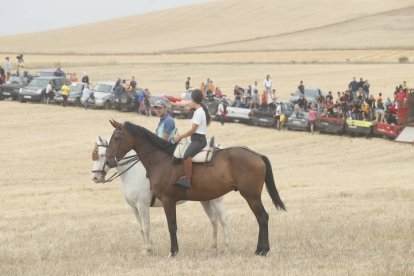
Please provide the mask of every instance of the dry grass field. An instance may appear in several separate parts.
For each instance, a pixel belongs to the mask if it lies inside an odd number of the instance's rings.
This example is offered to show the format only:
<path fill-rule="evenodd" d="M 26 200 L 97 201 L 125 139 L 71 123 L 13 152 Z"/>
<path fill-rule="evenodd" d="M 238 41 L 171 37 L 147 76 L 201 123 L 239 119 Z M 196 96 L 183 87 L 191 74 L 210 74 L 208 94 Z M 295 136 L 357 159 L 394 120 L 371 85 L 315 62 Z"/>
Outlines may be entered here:
<path fill-rule="evenodd" d="M 166 220 L 162 208 L 151 208 L 151 232 L 153 251 L 148 257 L 141 254 L 143 242 L 136 221 L 122 196 L 120 179 L 104 184 L 93 184 L 91 155 L 97 134 L 109 139 L 113 129 L 107 120 L 130 121 L 154 130 L 159 119 L 109 110 L 85 110 L 80 108 L 0 101 L 0 275 L 346 275 L 414 275 L 414 146 L 376 138 L 360 138 L 284 131 L 234 124 L 221 125 L 214 121 L 208 130 L 222 146 L 244 145 L 269 157 L 272 164 L 277 187 L 289 212 L 276 211 L 265 189 L 262 198 L 269 217 L 269 233 L 271 250 L 266 258 L 254 256 L 259 226 L 246 203 L 236 191 L 226 195 L 224 201 L 228 216 L 230 243 L 228 249 L 223 246 L 221 227 L 218 250 L 210 248 L 211 225 L 199 203 L 189 202 L 177 207 L 180 254 L 174 259 L 167 258 L 170 245 Z M 317 1 L 248 1 L 224 0 L 60 30 L 14 36 L 0 37 L 0 56 L 24 53 L 29 71 L 61 65 L 65 72 L 88 73 L 92 82 L 135 76 L 140 87 L 148 87 L 153 94 L 179 95 L 189 75 L 195 87 L 210 77 L 229 96 L 235 84 L 246 86 L 257 79 L 260 90 L 265 74 L 272 74 L 279 99 L 286 100 L 302 79 L 306 86 L 320 87 L 323 91 L 343 91 L 354 76 L 369 79 L 372 93 L 391 97 L 394 87 L 404 80 L 414 86 L 413 0 Z M 188 120 L 176 120 L 179 129 L 188 128 Z M 403 55 L 411 62 L 404 64 L 397 63 Z M 258 18 L 248 24 L 238 21 L 246 18 Z M 213 34 L 207 44 L 204 35 Z"/>

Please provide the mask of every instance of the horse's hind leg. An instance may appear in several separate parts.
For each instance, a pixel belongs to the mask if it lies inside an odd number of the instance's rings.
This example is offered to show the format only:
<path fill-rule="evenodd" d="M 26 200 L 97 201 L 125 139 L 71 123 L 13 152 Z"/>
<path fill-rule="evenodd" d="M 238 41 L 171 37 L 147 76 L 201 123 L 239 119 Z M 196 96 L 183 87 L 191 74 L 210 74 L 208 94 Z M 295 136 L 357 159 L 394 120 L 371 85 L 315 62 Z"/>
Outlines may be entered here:
<path fill-rule="evenodd" d="M 224 243 L 225 247 L 228 247 L 229 242 L 228 239 L 229 234 L 228 230 L 227 217 L 225 209 L 223 203 L 223 197 L 221 197 L 210 201 L 216 211 L 218 217 L 220 221 L 223 231 Z"/>
<path fill-rule="evenodd" d="M 262 204 L 260 196 L 257 198 L 253 198 L 255 199 L 245 197 L 245 198 L 254 214 L 255 214 L 257 221 L 259 225 L 259 232 L 257 248 L 255 254 L 257 255 L 266 256 L 269 250 L 270 250 L 268 234 L 268 222 L 269 216 L 265 210 L 263 204 Z"/>
<path fill-rule="evenodd" d="M 144 254 L 151 252 L 152 246 L 150 236 L 150 215 L 149 206 L 143 202 L 139 202 L 135 205 L 137 205 L 137 207 L 141 223 L 144 241 Z"/>
<path fill-rule="evenodd" d="M 209 218 L 213 228 L 212 238 L 213 238 L 212 248 L 217 248 L 217 238 L 218 226 L 218 222 L 216 212 L 211 201 L 202 201 L 201 203 L 205 211 Z"/>

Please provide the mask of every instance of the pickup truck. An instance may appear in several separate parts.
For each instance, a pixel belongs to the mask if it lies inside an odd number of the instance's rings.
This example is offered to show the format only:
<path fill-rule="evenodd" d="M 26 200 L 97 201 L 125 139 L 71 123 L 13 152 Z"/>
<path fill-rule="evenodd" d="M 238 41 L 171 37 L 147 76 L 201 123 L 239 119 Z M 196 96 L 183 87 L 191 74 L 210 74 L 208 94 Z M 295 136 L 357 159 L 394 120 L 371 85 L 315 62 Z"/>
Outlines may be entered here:
<path fill-rule="evenodd" d="M 245 105 L 241 105 L 240 107 L 230 106 L 229 105 L 226 109 L 227 113 L 227 120 L 230 122 L 235 122 L 248 124 L 252 124 L 252 119 L 251 117 L 252 115 L 250 107 Z"/>

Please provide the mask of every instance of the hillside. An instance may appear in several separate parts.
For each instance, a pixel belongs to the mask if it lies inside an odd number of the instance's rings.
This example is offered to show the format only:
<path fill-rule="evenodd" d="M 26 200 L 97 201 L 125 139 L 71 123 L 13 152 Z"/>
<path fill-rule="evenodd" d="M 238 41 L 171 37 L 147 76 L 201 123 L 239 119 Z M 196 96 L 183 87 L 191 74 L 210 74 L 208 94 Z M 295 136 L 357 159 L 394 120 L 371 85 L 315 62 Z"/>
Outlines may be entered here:
<path fill-rule="evenodd" d="M 0 52 L 49 53 L 63 53 L 86 54 L 90 53 L 123 54 L 191 52 L 252 51 L 290 49 L 327 49 L 414 48 L 414 9 L 414 0 L 374 0 L 358 1 L 320 0 L 308 1 L 304 0 L 282 1 L 263 0 L 259 3 L 252 0 L 241 1 L 233 0 L 223 0 L 155 12 L 62 29 L 21 35 L 0 37 Z"/>

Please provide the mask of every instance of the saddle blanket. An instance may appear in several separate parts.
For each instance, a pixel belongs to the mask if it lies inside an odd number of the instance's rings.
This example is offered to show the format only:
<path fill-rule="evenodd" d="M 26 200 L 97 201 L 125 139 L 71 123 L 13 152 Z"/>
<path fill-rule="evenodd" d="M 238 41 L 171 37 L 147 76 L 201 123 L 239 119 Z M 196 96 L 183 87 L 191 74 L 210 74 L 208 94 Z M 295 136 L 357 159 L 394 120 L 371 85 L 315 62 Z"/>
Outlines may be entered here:
<path fill-rule="evenodd" d="M 211 142 L 214 138 L 214 137 L 207 141 L 208 142 L 206 147 L 199 153 L 195 156 L 193 157 L 192 162 L 195 163 L 211 163 L 213 160 L 214 154 L 217 149 L 218 149 L 218 145 L 215 145 L 211 146 Z M 190 144 L 190 139 L 184 138 L 178 144 L 176 148 L 174 153 L 174 157 L 177 159 L 183 159 L 183 156 L 185 152 Z"/>

